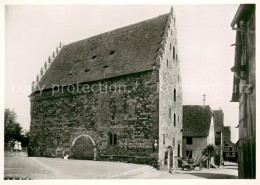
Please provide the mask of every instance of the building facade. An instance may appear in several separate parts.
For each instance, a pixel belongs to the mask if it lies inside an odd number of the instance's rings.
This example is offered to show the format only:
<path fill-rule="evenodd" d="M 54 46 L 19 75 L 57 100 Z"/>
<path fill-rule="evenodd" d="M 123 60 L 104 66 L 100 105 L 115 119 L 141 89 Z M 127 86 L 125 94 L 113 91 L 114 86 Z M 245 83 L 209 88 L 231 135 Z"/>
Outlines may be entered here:
<path fill-rule="evenodd" d="M 223 141 L 224 143 L 230 141 L 231 141 L 231 127 L 229 126 L 224 126 L 223 133 Z"/>
<path fill-rule="evenodd" d="M 57 49 L 37 78 L 32 87 L 33 91 L 30 96 L 31 106 L 31 134 L 29 146 L 31 156 L 62 157 L 67 154 L 73 159 L 106 160 L 148 164 L 167 170 L 177 168 L 177 157 L 182 155 L 182 94 L 180 68 L 180 62 L 177 47 L 176 17 L 172 8 L 170 13 L 159 16 L 155 18 L 98 35 L 87 39 L 66 45 Z"/>
<path fill-rule="evenodd" d="M 235 56 L 235 63 L 231 70 L 234 74 L 232 99 L 231 102 L 239 102 L 239 124 L 238 126 L 239 130 L 238 153 L 238 173 L 239 178 L 256 178 L 256 101 L 255 78 L 255 4 L 241 4 L 238 9 L 231 24 L 232 29 L 236 31 Z"/>
<path fill-rule="evenodd" d="M 222 109 L 218 109 L 220 110 L 214 110 L 213 113 L 214 126 L 215 136 L 215 145 L 217 148 L 217 154 L 218 154 L 220 158 L 219 162 L 218 166 L 219 165 L 223 164 L 223 138 L 224 122 L 224 113 Z"/>
<path fill-rule="evenodd" d="M 184 157 L 196 159 L 200 157 L 203 150 L 205 148 L 210 144 L 214 145 L 215 143 L 215 134 L 214 127 L 213 114 L 211 109 L 209 106 L 189 105 L 184 105 L 183 108 L 183 155 Z"/>
<path fill-rule="evenodd" d="M 223 157 L 225 161 L 230 161 L 237 162 L 237 150 L 236 145 L 229 140 L 227 140 L 226 142 L 225 140 L 223 152 Z"/>

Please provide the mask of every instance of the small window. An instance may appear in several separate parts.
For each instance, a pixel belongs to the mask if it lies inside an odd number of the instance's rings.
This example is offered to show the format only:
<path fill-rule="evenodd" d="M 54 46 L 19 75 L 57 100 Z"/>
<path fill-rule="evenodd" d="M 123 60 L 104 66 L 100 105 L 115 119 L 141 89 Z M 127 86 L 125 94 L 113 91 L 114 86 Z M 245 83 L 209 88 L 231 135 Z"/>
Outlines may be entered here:
<path fill-rule="evenodd" d="M 174 128 L 176 125 L 176 114 L 174 112 Z"/>
<path fill-rule="evenodd" d="M 88 69 L 83 70 L 86 72 L 91 71 Z"/>
<path fill-rule="evenodd" d="M 170 51 L 171 49 L 171 43 L 170 45 Z"/>
<path fill-rule="evenodd" d="M 114 134 L 114 145 L 118 144 L 117 143 L 117 134 Z"/>
<path fill-rule="evenodd" d="M 176 100 L 176 89 L 174 89 L 174 103 Z"/>
<path fill-rule="evenodd" d="M 106 66 L 103 66 L 103 68 L 108 68 L 108 65 L 104 65 Z"/>
<path fill-rule="evenodd" d="M 165 134 L 163 134 L 163 144 L 165 144 Z"/>
<path fill-rule="evenodd" d="M 179 74 L 178 76 L 178 83 L 179 81 Z"/>
<path fill-rule="evenodd" d="M 189 145 L 193 144 L 192 137 L 187 137 L 186 140 L 186 144 Z"/>
<path fill-rule="evenodd" d="M 175 51 L 175 47 L 173 45 L 173 59 L 175 59 L 175 54 L 176 56 Z"/>
<path fill-rule="evenodd" d="M 177 150 L 178 154 L 178 157 L 180 157 L 180 144 L 178 144 L 178 152 Z"/>
<path fill-rule="evenodd" d="M 171 118 L 171 108 L 169 108 L 169 118 Z"/>
<path fill-rule="evenodd" d="M 96 58 L 95 54 L 93 57 L 92 55 L 92 59 L 95 59 Z"/>
<path fill-rule="evenodd" d="M 114 146 L 117 145 L 117 134 L 113 134 L 110 132 L 108 133 L 109 137 L 109 144 L 110 146 Z"/>
<path fill-rule="evenodd" d="M 171 36 L 172 34 L 172 29 L 171 31 Z"/>
<path fill-rule="evenodd" d="M 173 137 L 173 146 L 175 146 L 175 137 Z"/>
<path fill-rule="evenodd" d="M 109 55 L 111 55 L 115 53 L 115 51 L 111 51 Z"/>
<path fill-rule="evenodd" d="M 167 68 L 168 66 L 168 59 L 167 61 Z"/>
<path fill-rule="evenodd" d="M 109 133 L 109 142 L 111 146 L 113 143 L 113 137 L 112 133 Z"/>

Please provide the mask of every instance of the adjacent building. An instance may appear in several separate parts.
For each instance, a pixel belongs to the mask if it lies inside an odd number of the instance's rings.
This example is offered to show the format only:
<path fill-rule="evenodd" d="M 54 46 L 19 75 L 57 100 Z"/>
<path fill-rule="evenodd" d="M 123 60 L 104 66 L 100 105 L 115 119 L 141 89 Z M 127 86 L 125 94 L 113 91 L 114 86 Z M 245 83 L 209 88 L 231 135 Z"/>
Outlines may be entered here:
<path fill-rule="evenodd" d="M 224 126 L 223 133 L 223 159 L 226 161 L 232 161 L 237 162 L 237 148 L 235 144 L 231 141 L 231 127 L 229 126 Z"/>
<path fill-rule="evenodd" d="M 215 136 L 215 145 L 217 149 L 217 153 L 219 156 L 219 165 L 223 164 L 223 138 L 224 122 L 224 113 L 222 109 L 221 108 L 218 110 L 214 110 L 213 113 L 214 126 Z"/>
<path fill-rule="evenodd" d="M 223 152 L 223 157 L 225 161 L 230 161 L 237 162 L 237 150 L 236 145 L 229 140 L 227 140 L 226 142 L 225 140 Z"/>
<path fill-rule="evenodd" d="M 229 126 L 224 126 L 223 133 L 223 141 L 224 143 L 230 141 L 231 141 L 231 127 Z"/>
<path fill-rule="evenodd" d="M 239 178 L 256 178 L 256 100 L 255 77 L 255 4 L 243 4 L 239 6 L 239 7 L 232 21 L 231 26 L 234 31 L 236 31 L 235 54 L 235 60 L 234 65 L 231 69 L 234 74 L 233 86 L 233 90 L 231 102 L 239 102 L 239 124 L 238 126 L 239 130 L 238 153 L 238 174 Z"/>
<path fill-rule="evenodd" d="M 202 152 L 205 147 L 210 144 L 214 145 L 215 143 L 215 135 L 213 117 L 213 113 L 209 105 L 202 106 L 198 105 L 184 105 L 183 108 L 183 156 L 189 158 L 191 158 L 195 159 L 200 157 Z"/>
<path fill-rule="evenodd" d="M 152 19 L 111 31 L 57 48 L 57 50 L 45 65 L 37 79 L 32 86 L 33 91 L 30 96 L 31 106 L 31 118 L 29 152 L 31 156 L 61 157 L 67 154 L 72 158 L 77 159 L 102 160 L 110 160 L 137 163 L 142 163 L 157 166 L 161 169 L 177 169 L 177 157 L 182 155 L 182 90 L 181 83 L 180 62 L 178 54 L 177 42 L 176 18 L 172 7 L 171 12 Z"/>

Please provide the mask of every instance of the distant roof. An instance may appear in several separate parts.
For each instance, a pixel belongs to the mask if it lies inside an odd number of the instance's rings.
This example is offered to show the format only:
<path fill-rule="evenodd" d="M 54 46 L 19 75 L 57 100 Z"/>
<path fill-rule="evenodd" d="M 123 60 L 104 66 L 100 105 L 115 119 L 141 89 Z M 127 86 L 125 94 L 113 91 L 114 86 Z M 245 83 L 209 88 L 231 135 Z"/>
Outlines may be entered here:
<path fill-rule="evenodd" d="M 210 127 L 212 115 L 212 112 L 210 106 L 206 105 L 207 106 L 193 105 L 184 105 L 183 108 L 183 130 L 184 128 L 183 135 L 185 137 L 207 137 L 209 134 Z"/>
<path fill-rule="evenodd" d="M 118 29 L 95 36 L 66 45 L 62 48 L 50 67 L 40 81 L 39 86 L 44 86 L 44 89 L 51 88 L 53 84 L 62 85 L 66 85 L 100 80 L 123 75 L 145 71 L 153 69 L 158 51 L 161 43 L 168 18 L 172 14 L 168 13 L 152 19 Z"/>
<path fill-rule="evenodd" d="M 214 118 L 214 129 L 215 133 L 218 132 L 223 132 L 224 124 L 224 114 L 222 109 L 218 109 L 220 110 L 213 110 Z"/>

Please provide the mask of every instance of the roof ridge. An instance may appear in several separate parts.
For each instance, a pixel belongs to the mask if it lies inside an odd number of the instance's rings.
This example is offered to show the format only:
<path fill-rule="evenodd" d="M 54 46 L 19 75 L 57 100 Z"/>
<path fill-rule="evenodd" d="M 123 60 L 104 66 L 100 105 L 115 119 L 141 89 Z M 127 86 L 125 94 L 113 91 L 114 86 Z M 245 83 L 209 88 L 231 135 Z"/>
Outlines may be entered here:
<path fill-rule="evenodd" d="M 169 14 L 168 12 L 168 18 L 164 29 L 164 33 L 162 37 L 162 40 L 160 44 L 160 49 L 159 47 L 158 52 L 156 57 L 156 61 L 154 67 L 154 69 L 159 69 L 160 67 L 161 60 L 163 59 L 164 54 L 165 50 L 166 40 L 168 36 L 169 28 L 170 30 L 170 25 L 172 21 L 173 13 L 173 8 L 172 6 Z"/>
<path fill-rule="evenodd" d="M 167 13 L 160 15 L 140 22 L 133 23 L 129 25 L 114 29 L 109 31 L 103 32 L 99 34 L 91 36 L 87 38 L 83 39 L 73 42 L 70 43 L 64 46 L 67 46 L 80 42 L 86 41 L 90 39 L 95 39 L 95 37 L 98 37 L 109 34 L 110 33 L 111 33 L 125 29 L 126 29 L 133 26 L 141 25 L 146 22 L 153 21 L 151 20 L 157 19 L 161 17 L 165 16 L 169 14 L 170 16 L 170 13 Z"/>

